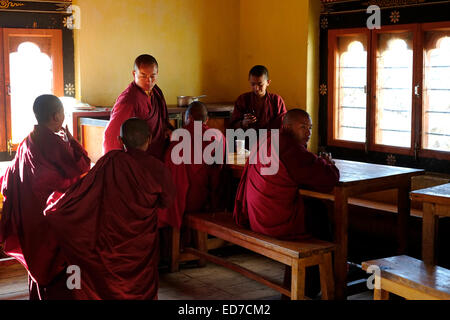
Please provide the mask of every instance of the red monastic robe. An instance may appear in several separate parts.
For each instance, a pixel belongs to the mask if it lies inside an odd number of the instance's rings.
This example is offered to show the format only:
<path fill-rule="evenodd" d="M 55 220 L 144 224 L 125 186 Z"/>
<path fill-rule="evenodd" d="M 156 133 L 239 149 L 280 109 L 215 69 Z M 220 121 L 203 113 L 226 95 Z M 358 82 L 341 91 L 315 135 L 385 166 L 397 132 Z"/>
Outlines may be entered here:
<path fill-rule="evenodd" d="M 260 129 L 279 129 L 281 126 L 283 115 L 287 112 L 284 101 L 281 96 L 268 92 L 264 98 L 263 106 L 258 108 L 257 97 L 252 91 L 239 96 L 235 103 L 235 105 L 230 124 L 230 128 L 235 128 L 240 127 L 239 122 L 244 119 L 244 115 L 249 113 L 254 115 L 259 121 L 250 125 L 249 128 Z"/>
<path fill-rule="evenodd" d="M 202 212 L 208 209 L 213 211 L 219 204 L 221 195 L 219 193 L 221 172 L 226 154 L 226 141 L 224 136 L 219 130 L 215 130 L 214 141 L 219 141 L 222 146 L 223 154 L 221 163 L 209 165 L 203 162 L 202 164 L 194 164 L 194 121 L 182 128 L 187 130 L 192 138 L 191 143 L 191 164 L 175 164 L 172 160 L 172 149 L 180 142 L 172 142 L 166 153 L 165 160 L 165 164 L 171 172 L 173 181 L 177 188 L 177 195 L 174 203 L 169 209 L 161 210 L 158 214 L 160 228 L 169 225 L 179 229 L 182 224 L 184 213 L 195 213 Z M 206 147 L 212 143 L 211 141 L 203 141 L 201 152 L 203 153 Z M 202 138 L 205 131 L 210 129 L 206 124 L 202 124 L 201 129 Z"/>
<path fill-rule="evenodd" d="M 273 159 L 279 159 L 279 169 L 276 175 L 261 175 L 261 169 L 271 164 L 263 165 L 258 157 L 257 164 L 251 164 L 247 161 L 237 192 L 233 216 L 237 224 L 248 227 L 257 232 L 280 239 L 291 240 L 298 240 L 310 237 L 310 231 L 305 229 L 305 217 L 303 200 L 299 192 L 300 187 L 323 192 L 330 192 L 339 180 L 339 171 L 335 165 L 329 164 L 323 159 L 319 158 L 297 142 L 289 135 L 282 132 L 280 136 L 279 157 L 273 153 Z M 269 137 L 267 142 L 270 147 L 271 140 Z"/>
<path fill-rule="evenodd" d="M 61 244 L 61 249 L 70 265 L 80 266 L 81 274 L 81 289 L 73 289 L 72 294 L 75 299 L 106 299 L 111 300 L 134 299 L 157 299 L 159 246 L 156 210 L 169 206 L 175 197 L 175 189 L 168 170 L 160 161 L 142 151 L 137 150 L 121 151 L 115 150 L 104 155 L 84 178 L 70 188 L 58 201 L 47 208 L 45 213 Z"/>
<path fill-rule="evenodd" d="M 146 121 L 152 135 L 152 140 L 147 152 L 152 155 L 163 161 L 164 157 L 164 152 L 166 147 L 166 130 L 169 126 L 168 119 L 168 112 L 164 96 L 160 88 L 155 85 L 150 96 L 149 96 L 133 81 L 123 93 L 118 98 L 111 112 L 110 121 L 105 129 L 103 145 L 103 152 L 105 154 L 112 150 L 121 150 L 122 147 L 118 140 L 120 133 L 120 128 L 123 123 L 130 118 L 136 117 Z"/>
<path fill-rule="evenodd" d="M 58 274 L 64 270 L 65 264 L 60 252 L 59 246 L 54 234 L 49 227 L 48 222 L 43 213 L 48 198 L 53 192 L 61 193 L 78 180 L 81 175 L 90 169 L 90 161 L 86 152 L 78 142 L 73 139 L 67 142 L 46 127 L 37 125 L 31 133 L 18 147 L 16 156 L 12 164 L 6 171 L 1 184 L 1 191 L 5 199 L 0 227 L 0 242 L 4 241 L 4 252 L 21 262 L 27 269 L 31 277 L 41 286 L 47 286 L 54 278 Z"/>

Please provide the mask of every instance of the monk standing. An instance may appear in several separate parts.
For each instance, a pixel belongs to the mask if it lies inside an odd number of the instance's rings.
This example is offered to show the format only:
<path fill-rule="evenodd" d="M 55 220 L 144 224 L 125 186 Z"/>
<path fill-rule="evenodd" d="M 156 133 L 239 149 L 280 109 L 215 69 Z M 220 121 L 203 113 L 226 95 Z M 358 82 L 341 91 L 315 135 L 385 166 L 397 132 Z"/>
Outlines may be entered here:
<path fill-rule="evenodd" d="M 240 128 L 245 130 L 250 128 L 257 129 L 280 129 L 282 118 L 287 111 L 282 97 L 276 94 L 268 92 L 267 89 L 271 82 L 267 68 L 261 65 L 257 65 L 252 68 L 249 73 L 249 82 L 253 91 L 240 95 L 235 103 L 235 105 L 231 120 L 230 127 L 234 129 Z"/>
<path fill-rule="evenodd" d="M 148 153 L 163 161 L 165 149 L 169 143 L 168 139 L 170 131 L 174 129 L 168 121 L 168 112 L 164 96 L 160 88 L 156 85 L 158 77 L 158 64 L 156 60 L 153 56 L 145 54 L 136 58 L 134 65 L 133 74 L 134 80 L 122 94 L 118 98 L 112 110 L 109 124 L 106 128 L 104 135 L 103 148 L 105 154 L 112 150 L 120 150 L 121 146 L 118 140 L 119 132 L 121 126 L 123 122 L 130 118 L 136 117 L 146 121 L 152 136 L 152 142 L 148 149 Z"/>
<path fill-rule="evenodd" d="M 113 150 L 102 157 L 85 177 L 69 189 L 57 202 L 46 209 L 45 213 L 61 244 L 61 249 L 70 264 L 78 267 L 80 272 L 80 286 L 72 291 L 74 299 L 105 299 L 110 300 L 133 299 L 157 299 L 159 246 L 157 222 L 157 210 L 171 205 L 175 196 L 175 188 L 171 180 L 170 172 L 164 166 L 162 162 L 146 153 L 151 140 L 148 125 L 144 120 L 135 118 L 125 121 L 121 128 L 121 138 L 126 150 Z"/>
<path fill-rule="evenodd" d="M 0 242 L 4 242 L 4 251 L 10 256 L 14 257 L 24 265 L 29 274 L 29 281 L 30 299 L 43 299 L 52 298 L 51 294 L 47 289 L 59 274 L 64 273 L 66 265 L 60 253 L 58 244 L 43 214 L 47 200 L 53 192 L 61 193 L 78 180 L 81 175 L 90 169 L 90 161 L 86 152 L 79 143 L 75 140 L 67 129 L 61 128 L 64 121 L 64 110 L 61 101 L 53 95 L 42 95 L 35 100 L 33 108 L 38 124 L 30 134 L 19 146 L 14 161 L 2 178 L 1 191 L 5 199 L 0 227 Z"/>

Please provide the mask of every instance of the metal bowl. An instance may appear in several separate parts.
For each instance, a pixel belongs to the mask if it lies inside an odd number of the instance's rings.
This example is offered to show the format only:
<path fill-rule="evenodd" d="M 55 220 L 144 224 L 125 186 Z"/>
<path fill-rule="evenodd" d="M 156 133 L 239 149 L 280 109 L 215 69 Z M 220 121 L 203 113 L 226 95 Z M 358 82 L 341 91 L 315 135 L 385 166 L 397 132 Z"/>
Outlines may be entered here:
<path fill-rule="evenodd" d="M 199 98 L 206 97 L 206 95 L 203 95 L 199 96 L 178 96 L 177 99 L 177 103 L 178 107 L 186 107 L 191 103 L 197 101 L 198 101 Z"/>

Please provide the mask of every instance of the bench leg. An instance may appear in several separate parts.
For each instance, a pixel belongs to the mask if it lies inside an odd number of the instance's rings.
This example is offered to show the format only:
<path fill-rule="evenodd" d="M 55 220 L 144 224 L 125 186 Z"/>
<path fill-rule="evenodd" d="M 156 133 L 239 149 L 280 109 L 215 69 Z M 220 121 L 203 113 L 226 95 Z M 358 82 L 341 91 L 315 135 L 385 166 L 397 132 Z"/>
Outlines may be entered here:
<path fill-rule="evenodd" d="M 293 259 L 291 266 L 292 271 L 291 276 L 291 300 L 305 300 L 305 271 L 306 267 L 304 262 L 298 259 Z"/>
<path fill-rule="evenodd" d="M 438 218 L 435 214 L 435 207 L 433 204 L 425 203 L 423 205 L 423 214 L 422 237 L 422 260 L 427 264 L 434 265 L 436 261 L 435 256 L 435 245 L 437 238 L 437 234 Z"/>
<path fill-rule="evenodd" d="M 207 233 L 196 231 L 196 242 L 198 250 L 207 253 L 208 250 L 207 245 Z M 199 266 L 202 267 L 206 266 L 206 261 L 204 258 L 200 258 L 202 259 L 199 259 Z"/>
<path fill-rule="evenodd" d="M 177 272 L 179 271 L 179 267 L 180 247 L 180 229 L 174 228 L 172 228 L 171 245 L 171 260 L 170 271 L 173 272 Z"/>
<path fill-rule="evenodd" d="M 389 292 L 382 289 L 376 289 L 375 287 L 374 292 L 374 300 L 389 300 Z"/>
<path fill-rule="evenodd" d="M 334 276 L 332 266 L 332 256 L 331 251 L 323 255 L 321 260 L 322 260 L 319 266 L 320 274 L 320 280 L 322 296 L 322 300 L 334 300 Z"/>

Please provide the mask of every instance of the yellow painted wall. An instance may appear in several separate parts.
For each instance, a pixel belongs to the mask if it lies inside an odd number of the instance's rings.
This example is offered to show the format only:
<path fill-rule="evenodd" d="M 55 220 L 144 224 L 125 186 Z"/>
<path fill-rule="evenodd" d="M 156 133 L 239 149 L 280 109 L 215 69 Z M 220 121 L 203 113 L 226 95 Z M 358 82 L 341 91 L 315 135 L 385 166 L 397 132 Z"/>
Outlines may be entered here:
<path fill-rule="evenodd" d="M 317 140 L 318 89 L 318 58 L 319 32 L 317 27 L 319 23 L 320 5 L 320 0 L 284 0 L 280 1 L 266 0 L 241 0 L 240 5 L 240 63 L 239 67 L 240 85 L 240 91 L 249 91 L 248 78 L 248 73 L 251 67 L 257 64 L 263 64 L 268 68 L 272 82 L 269 90 L 282 96 L 288 108 L 300 108 L 305 109 L 311 114 L 315 127 L 310 145 L 313 151 L 317 151 Z"/>
<path fill-rule="evenodd" d="M 159 64 L 159 85 L 162 89 L 169 104 L 176 104 L 177 95 L 194 95 L 207 94 L 208 98 L 202 101 L 230 101 L 238 92 L 238 67 L 239 58 L 237 45 L 239 41 L 239 0 L 83 0 L 75 0 L 74 4 L 80 6 L 81 18 L 81 28 L 75 31 L 75 60 L 77 91 L 77 97 L 88 103 L 99 106 L 112 106 L 117 97 L 132 80 L 132 67 L 134 60 L 139 54 L 146 53 L 154 55 Z"/>
<path fill-rule="evenodd" d="M 176 104 L 177 95 L 193 95 L 208 94 L 207 102 L 234 101 L 239 94 L 249 90 L 247 79 L 249 69 L 257 63 L 268 66 L 272 83 L 270 90 L 281 95 L 289 108 L 299 107 L 309 111 L 315 125 L 310 147 L 315 151 L 317 146 L 318 84 L 318 57 L 320 0 L 151 0 L 73 0 L 81 8 L 81 30 L 75 30 L 75 59 L 77 90 L 77 97 L 93 105 L 111 106 L 117 97 L 132 80 L 131 71 L 134 58 L 141 53 L 152 53 L 158 60 L 160 67 L 159 83 L 169 104 Z"/>

